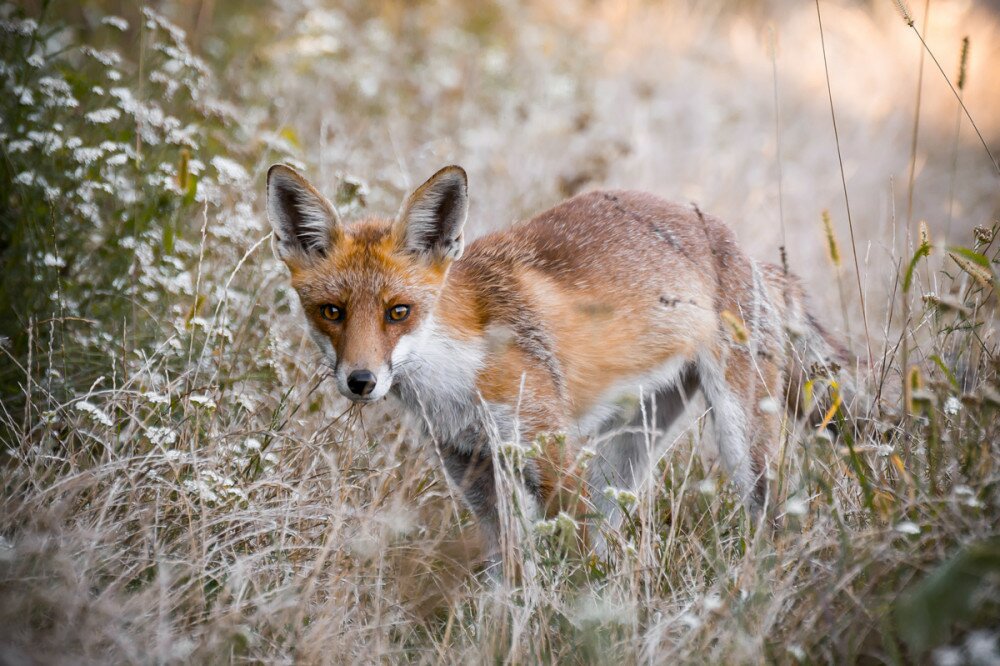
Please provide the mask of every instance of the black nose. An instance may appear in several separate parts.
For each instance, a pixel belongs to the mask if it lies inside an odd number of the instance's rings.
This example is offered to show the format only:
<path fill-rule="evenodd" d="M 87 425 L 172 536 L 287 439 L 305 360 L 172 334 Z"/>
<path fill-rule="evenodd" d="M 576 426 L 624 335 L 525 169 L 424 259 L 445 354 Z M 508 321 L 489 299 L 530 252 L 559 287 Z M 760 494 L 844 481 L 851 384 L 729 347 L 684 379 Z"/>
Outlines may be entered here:
<path fill-rule="evenodd" d="M 376 384 L 376 379 L 373 373 L 368 370 L 357 370 L 350 373 L 347 379 L 347 384 L 352 393 L 361 396 L 367 396 L 374 388 Z"/>

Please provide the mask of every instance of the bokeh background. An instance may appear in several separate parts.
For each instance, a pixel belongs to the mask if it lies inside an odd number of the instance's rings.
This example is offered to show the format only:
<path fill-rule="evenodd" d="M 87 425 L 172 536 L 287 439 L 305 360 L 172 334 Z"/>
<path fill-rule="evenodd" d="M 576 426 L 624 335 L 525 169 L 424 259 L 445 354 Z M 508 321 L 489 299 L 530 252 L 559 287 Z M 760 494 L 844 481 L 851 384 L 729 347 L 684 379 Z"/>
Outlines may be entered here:
<path fill-rule="evenodd" d="M 377 0 L 164 0 L 160 2 L 35 0 L 0 4 L 0 265 L 0 484 L 0 663 L 421 662 L 879 662 L 998 663 L 996 571 L 999 503 L 995 223 L 1000 215 L 1000 177 L 986 152 L 1000 156 L 1000 4 L 995 0 L 819 1 L 773 0 Z M 641 490 L 610 562 L 567 556 L 566 524 L 545 521 L 517 553 L 521 585 L 497 590 L 478 580 L 474 524 L 455 500 L 432 451 L 390 410 L 350 410 L 333 388 L 305 330 L 283 267 L 271 257 L 263 202 L 265 169 L 278 160 L 300 167 L 349 219 L 394 213 L 406 193 L 443 165 L 458 162 L 470 173 L 471 237 L 522 219 L 580 191 L 601 187 L 636 188 L 690 203 L 729 222 L 752 257 L 787 264 L 803 279 L 820 319 L 876 364 L 856 374 L 883 402 L 855 442 L 790 427 L 778 506 L 789 528 L 771 540 L 755 538 L 704 444 L 702 413 Z M 975 249 L 955 260 L 951 245 Z"/>

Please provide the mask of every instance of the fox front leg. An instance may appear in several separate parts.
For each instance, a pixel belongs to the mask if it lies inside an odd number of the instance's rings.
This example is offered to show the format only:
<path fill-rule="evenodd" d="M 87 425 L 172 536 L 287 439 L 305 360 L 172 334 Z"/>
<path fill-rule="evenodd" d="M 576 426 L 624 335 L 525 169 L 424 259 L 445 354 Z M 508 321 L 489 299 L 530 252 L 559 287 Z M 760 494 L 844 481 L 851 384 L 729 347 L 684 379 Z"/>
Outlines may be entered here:
<path fill-rule="evenodd" d="M 461 497 L 476 517 L 483 545 L 485 569 L 491 579 L 498 582 L 502 577 L 502 562 L 500 546 L 500 530 L 493 457 L 488 446 L 469 447 L 451 444 L 440 447 L 446 473 L 453 484 L 459 490 Z"/>

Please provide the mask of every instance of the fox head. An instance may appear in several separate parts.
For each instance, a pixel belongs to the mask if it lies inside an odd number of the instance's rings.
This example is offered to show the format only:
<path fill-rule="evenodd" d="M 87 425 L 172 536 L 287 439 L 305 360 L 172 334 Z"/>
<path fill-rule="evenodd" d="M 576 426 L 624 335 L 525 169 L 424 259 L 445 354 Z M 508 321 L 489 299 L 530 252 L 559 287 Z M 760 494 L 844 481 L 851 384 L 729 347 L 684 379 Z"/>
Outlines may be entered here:
<path fill-rule="evenodd" d="M 407 197 L 395 219 L 366 219 L 347 225 L 341 221 L 332 203 L 294 169 L 281 164 L 270 167 L 267 178 L 267 214 L 273 229 L 273 245 L 276 256 L 288 266 L 312 335 L 332 368 L 339 392 L 359 404 L 384 397 L 428 326 L 452 262 L 463 254 L 463 232 L 468 206 L 466 171 L 457 166 L 444 167 Z"/>

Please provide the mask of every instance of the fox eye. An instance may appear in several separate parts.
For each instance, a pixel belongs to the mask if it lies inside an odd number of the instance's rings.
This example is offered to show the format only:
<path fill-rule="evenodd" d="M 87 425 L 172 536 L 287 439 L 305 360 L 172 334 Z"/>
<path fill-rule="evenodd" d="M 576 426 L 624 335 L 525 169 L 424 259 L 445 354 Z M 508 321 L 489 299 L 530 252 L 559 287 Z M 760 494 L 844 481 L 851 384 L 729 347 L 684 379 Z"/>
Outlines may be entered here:
<path fill-rule="evenodd" d="M 327 320 L 337 322 L 343 319 L 344 313 L 343 309 L 337 306 L 330 304 L 322 305 L 320 312 L 322 317 Z"/>
<path fill-rule="evenodd" d="M 410 306 L 400 304 L 390 307 L 386 312 L 386 316 L 389 321 L 394 322 L 400 322 L 405 320 L 410 314 Z"/>

